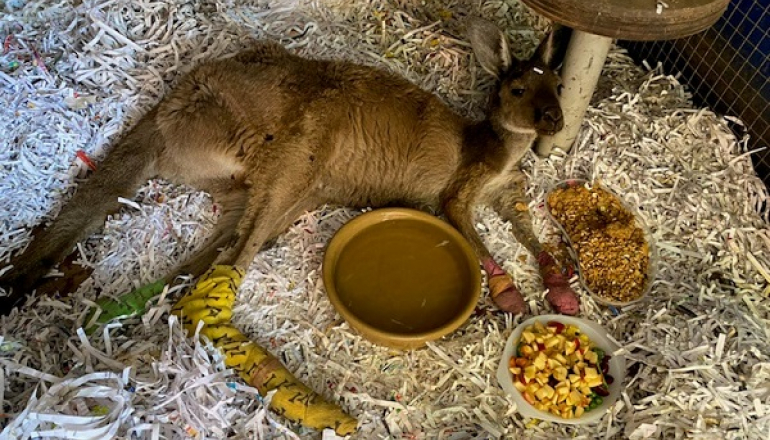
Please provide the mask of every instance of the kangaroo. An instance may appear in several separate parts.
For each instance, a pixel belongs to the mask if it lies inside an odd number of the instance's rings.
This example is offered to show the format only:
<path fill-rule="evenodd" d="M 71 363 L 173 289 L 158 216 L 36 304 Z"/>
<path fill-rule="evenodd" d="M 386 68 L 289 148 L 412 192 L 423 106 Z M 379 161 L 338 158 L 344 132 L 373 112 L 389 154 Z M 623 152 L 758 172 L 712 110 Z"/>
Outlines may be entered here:
<path fill-rule="evenodd" d="M 527 306 L 513 280 L 493 258 L 474 227 L 474 206 L 487 203 L 512 225 L 513 236 L 536 257 L 551 306 L 559 313 L 576 314 L 580 305 L 558 263 L 543 247 L 533 232 L 520 162 L 539 134 L 552 135 L 564 127 L 558 98 L 561 85 L 556 70 L 563 56 L 562 35 L 568 28 L 556 28 L 548 34 L 529 60 L 514 59 L 506 36 L 492 23 L 476 17 L 467 21 L 467 33 L 478 63 L 497 80 L 489 98 L 486 120 L 476 121 L 459 116 L 436 96 L 400 77 L 376 68 L 343 61 L 306 59 L 291 53 L 277 43 L 264 41 L 228 59 L 201 64 L 179 80 L 178 85 L 117 142 L 93 176 L 84 182 L 51 225 L 35 236 L 26 250 L 12 260 L 12 269 L 0 278 L 0 286 L 11 293 L 0 299 L 0 311 L 7 315 L 76 244 L 99 228 L 108 214 L 119 209 L 118 197 L 131 197 L 146 180 L 158 177 L 195 187 L 210 193 L 223 210 L 214 230 L 201 249 L 165 278 L 169 283 L 179 274 L 200 275 L 214 263 L 248 267 L 259 250 L 293 224 L 303 212 L 328 204 L 356 207 L 408 206 L 427 207 L 442 214 L 469 241 L 487 274 L 491 297 L 500 309 L 513 313 L 527 313 Z"/>

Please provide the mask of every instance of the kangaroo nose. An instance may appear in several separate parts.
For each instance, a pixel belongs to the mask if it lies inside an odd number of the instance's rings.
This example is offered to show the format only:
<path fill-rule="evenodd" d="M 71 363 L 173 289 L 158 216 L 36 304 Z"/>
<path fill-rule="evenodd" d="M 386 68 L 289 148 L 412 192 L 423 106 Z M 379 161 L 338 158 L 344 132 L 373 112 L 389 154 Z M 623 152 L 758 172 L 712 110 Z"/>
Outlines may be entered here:
<path fill-rule="evenodd" d="M 536 113 L 536 128 L 539 134 L 552 135 L 559 131 L 563 128 L 563 117 L 561 109 L 558 105 L 552 105 L 543 108 L 543 109 Z"/>
<path fill-rule="evenodd" d="M 561 109 L 557 106 L 551 106 L 543 109 L 543 119 L 548 122 L 555 123 L 553 124 L 560 122 L 562 118 L 562 114 Z"/>

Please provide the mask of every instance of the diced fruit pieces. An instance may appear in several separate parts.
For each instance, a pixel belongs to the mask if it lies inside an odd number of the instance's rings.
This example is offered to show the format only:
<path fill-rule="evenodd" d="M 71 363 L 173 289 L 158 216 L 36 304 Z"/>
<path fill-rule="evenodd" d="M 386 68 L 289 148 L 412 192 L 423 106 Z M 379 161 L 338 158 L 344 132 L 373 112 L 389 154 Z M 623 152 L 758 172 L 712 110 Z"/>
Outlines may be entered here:
<path fill-rule="evenodd" d="M 596 387 L 603 385 L 603 380 L 601 377 L 597 377 L 597 378 L 586 380 L 586 385 L 591 388 Z"/>
<path fill-rule="evenodd" d="M 559 334 L 563 332 L 565 328 L 565 325 L 559 322 L 555 321 L 551 321 L 547 323 L 549 328 L 553 328 L 553 331 L 555 334 Z"/>
<path fill-rule="evenodd" d="M 569 394 L 566 400 L 567 404 L 570 405 L 580 405 L 585 397 L 579 392 L 580 391 L 574 390 L 569 393 Z"/>
<path fill-rule="evenodd" d="M 548 338 L 545 343 L 545 348 L 548 349 L 552 349 L 556 347 L 559 347 L 563 340 L 563 339 L 559 337 L 554 336 Z"/>
<path fill-rule="evenodd" d="M 527 381 L 531 381 L 532 380 L 536 377 L 537 371 L 537 367 L 534 365 L 530 365 L 524 368 L 524 377 Z"/>
<path fill-rule="evenodd" d="M 597 347 L 593 346 L 587 335 L 582 334 L 577 326 L 565 325 L 557 321 L 550 321 L 545 325 L 536 320 L 533 325 L 523 330 L 516 347 L 516 355 L 509 360 L 509 369 L 514 379 L 514 386 L 524 397 L 528 403 L 539 410 L 546 411 L 566 419 L 580 417 L 586 412 L 598 406 L 601 397 L 609 394 L 607 383 L 612 383 L 613 379 L 608 373 L 610 357 Z"/>
<path fill-rule="evenodd" d="M 528 344 L 530 344 L 535 340 L 535 336 L 534 333 L 527 331 L 523 331 L 521 336 L 524 341 Z"/>
<path fill-rule="evenodd" d="M 568 356 L 572 355 L 575 351 L 578 345 L 574 342 L 578 340 L 573 340 L 575 341 L 566 344 L 565 348 L 564 353 Z"/>
<path fill-rule="evenodd" d="M 554 395 L 555 391 L 555 390 L 548 385 L 547 384 L 542 387 L 535 393 L 535 397 L 536 397 L 540 400 L 548 399 L 552 397 Z"/>

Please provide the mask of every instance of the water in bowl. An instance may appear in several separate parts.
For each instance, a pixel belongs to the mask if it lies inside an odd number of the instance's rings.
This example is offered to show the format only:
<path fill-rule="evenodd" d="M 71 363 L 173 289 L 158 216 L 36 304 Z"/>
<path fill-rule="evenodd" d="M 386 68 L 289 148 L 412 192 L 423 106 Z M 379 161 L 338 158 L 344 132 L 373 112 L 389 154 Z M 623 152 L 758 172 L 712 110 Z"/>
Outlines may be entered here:
<path fill-rule="evenodd" d="M 453 244 L 446 232 L 423 222 L 406 219 L 398 219 L 375 224 L 367 228 L 348 243 L 337 264 L 335 283 L 342 302 L 348 309 L 368 324 L 386 331 L 407 334 L 414 334 L 432 330 L 446 323 L 459 313 L 472 289 L 469 288 L 471 273 L 461 248 Z"/>

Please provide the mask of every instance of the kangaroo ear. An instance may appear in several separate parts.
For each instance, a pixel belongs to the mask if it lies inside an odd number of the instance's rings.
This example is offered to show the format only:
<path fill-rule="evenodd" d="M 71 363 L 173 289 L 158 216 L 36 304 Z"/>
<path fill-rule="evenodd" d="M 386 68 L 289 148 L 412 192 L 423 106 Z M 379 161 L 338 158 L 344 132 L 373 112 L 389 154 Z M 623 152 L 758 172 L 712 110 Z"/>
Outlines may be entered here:
<path fill-rule="evenodd" d="M 534 60 L 538 60 L 553 70 L 557 70 L 563 63 L 570 37 L 572 32 L 571 28 L 554 23 L 551 30 L 537 48 L 532 58 Z"/>
<path fill-rule="evenodd" d="M 467 21 L 467 33 L 471 43 L 474 52 L 481 66 L 488 72 L 497 78 L 503 73 L 509 69 L 512 63 L 510 47 L 506 37 L 495 24 L 486 20 L 474 17 Z"/>

